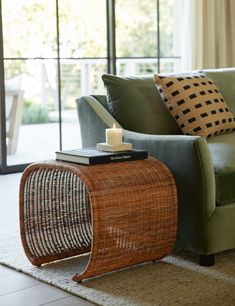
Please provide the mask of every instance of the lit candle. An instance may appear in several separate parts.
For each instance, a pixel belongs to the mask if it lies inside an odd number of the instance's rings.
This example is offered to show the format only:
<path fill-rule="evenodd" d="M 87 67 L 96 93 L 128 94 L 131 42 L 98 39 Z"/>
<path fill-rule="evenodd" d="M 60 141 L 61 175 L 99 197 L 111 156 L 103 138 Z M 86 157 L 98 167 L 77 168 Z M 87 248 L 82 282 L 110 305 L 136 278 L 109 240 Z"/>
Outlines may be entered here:
<path fill-rule="evenodd" d="M 107 128 L 106 131 L 106 143 L 110 145 L 117 145 L 122 143 L 122 129 L 120 128 L 116 128 L 114 123 L 113 128 Z"/>

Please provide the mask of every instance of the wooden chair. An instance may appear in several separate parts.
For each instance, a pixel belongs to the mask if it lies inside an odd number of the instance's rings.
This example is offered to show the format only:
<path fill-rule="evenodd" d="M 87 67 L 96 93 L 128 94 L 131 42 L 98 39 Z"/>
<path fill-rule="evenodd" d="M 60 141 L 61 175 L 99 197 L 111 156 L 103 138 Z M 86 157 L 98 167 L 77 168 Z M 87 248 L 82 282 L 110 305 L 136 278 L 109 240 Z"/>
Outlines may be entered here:
<path fill-rule="evenodd" d="M 19 134 L 19 131 L 22 118 L 23 102 L 23 97 L 24 91 L 22 90 L 7 90 L 5 91 L 6 103 L 6 125 L 7 147 L 7 155 L 11 155 L 16 153 Z"/>

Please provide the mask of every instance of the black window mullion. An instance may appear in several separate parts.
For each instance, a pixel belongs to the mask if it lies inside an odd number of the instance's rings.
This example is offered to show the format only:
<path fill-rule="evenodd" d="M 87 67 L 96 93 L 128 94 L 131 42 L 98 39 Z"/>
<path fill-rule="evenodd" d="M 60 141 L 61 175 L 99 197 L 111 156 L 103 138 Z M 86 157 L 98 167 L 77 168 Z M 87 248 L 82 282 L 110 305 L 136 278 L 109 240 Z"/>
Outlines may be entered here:
<path fill-rule="evenodd" d="M 62 110 L 61 91 L 61 76 L 60 57 L 60 36 L 59 25 L 60 27 L 59 20 L 59 5 L 58 0 L 56 0 L 56 35 L 57 53 L 57 77 L 58 95 L 58 99 L 59 121 L 59 142 L 60 150 L 62 150 Z"/>
<path fill-rule="evenodd" d="M 108 67 L 108 73 L 115 74 L 116 74 L 116 44 L 115 25 L 115 0 L 106 0 L 107 23 L 107 47 Z"/>
<path fill-rule="evenodd" d="M 157 69 L 159 74 L 160 72 L 160 60 L 161 54 L 160 37 L 160 1 L 158 0 L 156 0 L 157 19 Z"/>
<path fill-rule="evenodd" d="M 6 168 L 6 157 L 7 153 L 6 144 L 6 124 L 5 103 L 5 92 L 4 71 L 4 66 L 3 45 L 3 39 L 2 22 L 2 18 L 0 18 L 0 76 L 1 74 L 0 83 L 0 167 L 1 173 L 5 172 Z M 0 16 L 2 16 L 2 5 L 0 0 Z"/>

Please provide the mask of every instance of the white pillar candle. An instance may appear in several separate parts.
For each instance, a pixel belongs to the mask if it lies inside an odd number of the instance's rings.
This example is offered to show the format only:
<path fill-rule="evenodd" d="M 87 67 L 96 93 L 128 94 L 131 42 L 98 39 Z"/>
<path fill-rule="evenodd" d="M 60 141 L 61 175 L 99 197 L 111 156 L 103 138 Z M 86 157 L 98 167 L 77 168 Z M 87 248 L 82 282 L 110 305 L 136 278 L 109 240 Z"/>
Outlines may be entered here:
<path fill-rule="evenodd" d="M 117 145 L 122 143 L 122 129 L 120 128 L 116 128 L 114 123 L 113 128 L 107 128 L 106 131 L 106 143 L 110 145 Z"/>

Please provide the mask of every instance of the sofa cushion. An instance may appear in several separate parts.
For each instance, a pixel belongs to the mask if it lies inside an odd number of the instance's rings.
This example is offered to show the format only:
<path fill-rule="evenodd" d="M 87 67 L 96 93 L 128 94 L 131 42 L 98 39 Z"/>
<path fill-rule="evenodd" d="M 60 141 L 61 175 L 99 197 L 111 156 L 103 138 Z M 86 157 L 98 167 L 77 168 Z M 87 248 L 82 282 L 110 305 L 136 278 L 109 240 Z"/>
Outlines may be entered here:
<path fill-rule="evenodd" d="M 184 134 L 191 135 L 197 135 L 207 137 L 211 137 L 217 134 L 222 134 L 235 130 L 235 120 L 234 116 L 230 111 L 223 97 L 219 91 L 218 87 L 214 84 L 212 80 L 201 73 L 193 73 L 189 75 L 174 75 L 176 76 L 155 75 L 154 78 L 160 93 L 169 110 Z"/>
<path fill-rule="evenodd" d="M 111 113 L 123 128 L 133 131 L 149 134 L 182 134 L 176 123 L 169 113 L 160 96 L 157 90 L 152 76 L 146 77 L 123 77 L 106 74 L 103 74 L 102 78 L 107 91 L 108 105 Z"/>
<path fill-rule="evenodd" d="M 216 185 L 216 201 L 218 206 L 224 205 L 230 203 L 235 202 L 235 132 L 232 133 L 220 135 L 214 137 L 207 140 L 212 157 L 215 171 Z"/>

